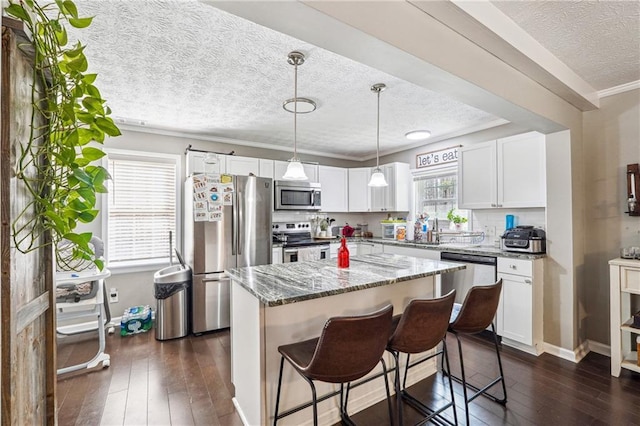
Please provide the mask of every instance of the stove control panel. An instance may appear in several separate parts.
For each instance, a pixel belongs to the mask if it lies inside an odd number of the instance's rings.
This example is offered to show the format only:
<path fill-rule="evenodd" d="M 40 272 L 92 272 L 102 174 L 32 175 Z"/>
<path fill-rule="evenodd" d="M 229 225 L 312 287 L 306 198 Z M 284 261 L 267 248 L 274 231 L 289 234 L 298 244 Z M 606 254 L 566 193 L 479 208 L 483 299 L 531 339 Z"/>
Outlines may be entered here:
<path fill-rule="evenodd" d="M 276 222 L 272 224 L 272 232 L 276 233 L 301 232 L 309 232 L 311 228 L 310 222 Z"/>

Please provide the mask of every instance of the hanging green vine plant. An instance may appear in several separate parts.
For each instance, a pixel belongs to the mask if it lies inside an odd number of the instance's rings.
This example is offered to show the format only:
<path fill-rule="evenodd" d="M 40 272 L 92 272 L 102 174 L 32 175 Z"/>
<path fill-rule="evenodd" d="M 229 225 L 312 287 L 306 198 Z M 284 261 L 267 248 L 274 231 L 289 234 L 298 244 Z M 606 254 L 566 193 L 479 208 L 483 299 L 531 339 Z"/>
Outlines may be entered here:
<path fill-rule="evenodd" d="M 31 37 L 31 43 L 22 47 L 34 56 L 33 80 L 42 83 L 32 85 L 32 116 L 29 140 L 24 143 L 18 160 L 16 173 L 32 196 L 32 200 L 12 224 L 14 243 L 21 252 L 26 253 L 42 247 L 42 237 L 47 232 L 51 233 L 50 244 L 57 246 L 63 239 L 71 242 L 72 250 L 56 251 L 58 263 L 71 269 L 83 261 L 92 262 L 101 269 L 104 265 L 100 259 L 96 259 L 90 241 L 91 233 L 76 233 L 77 223 L 90 223 L 98 214 L 96 207 L 97 194 L 107 192 L 105 181 L 110 178 L 108 171 L 97 162 L 105 155 L 101 147 L 106 135 L 117 136 L 121 133 L 109 116 L 111 112 L 94 83 L 97 75 L 87 73 L 88 65 L 84 52 L 85 47 L 79 42 L 68 46 L 66 24 L 76 28 L 88 27 L 93 19 L 79 17 L 76 5 L 70 0 L 56 0 L 42 5 L 36 0 L 11 0 L 5 10 L 7 14 L 23 22 Z"/>

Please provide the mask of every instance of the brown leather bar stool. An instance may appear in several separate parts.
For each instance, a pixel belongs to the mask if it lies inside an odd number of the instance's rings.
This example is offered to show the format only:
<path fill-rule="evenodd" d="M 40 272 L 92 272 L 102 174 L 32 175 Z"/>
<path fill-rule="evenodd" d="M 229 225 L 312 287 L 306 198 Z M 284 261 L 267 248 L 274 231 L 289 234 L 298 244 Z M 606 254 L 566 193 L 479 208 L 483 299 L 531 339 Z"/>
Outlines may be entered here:
<path fill-rule="evenodd" d="M 440 298 L 432 299 L 412 299 L 401 315 L 393 316 L 392 333 L 386 348 L 393 356 L 395 360 L 395 387 L 399 425 L 403 425 L 402 401 L 404 400 L 426 416 L 419 424 L 428 422 L 436 417 L 441 422 L 452 423 L 440 415 L 445 409 L 452 408 L 456 426 L 458 423 L 453 388 L 450 375 L 448 375 L 451 400 L 442 407 L 435 409 L 430 408 L 408 393 L 406 389 L 406 382 L 408 369 L 441 354 L 448 369 L 449 365 L 445 339 L 455 297 L 455 290 Z M 425 352 L 436 348 L 442 341 L 442 349 L 410 365 L 410 355 Z M 400 353 L 406 353 L 407 357 L 402 386 L 400 384 L 400 368 L 399 363 Z"/>
<path fill-rule="evenodd" d="M 274 426 L 280 417 L 278 412 L 284 362 L 285 358 L 299 374 L 308 382 L 311 387 L 314 425 L 317 425 L 317 398 L 314 380 L 331 383 L 340 383 L 340 412 L 342 421 L 347 424 L 353 424 L 347 413 L 347 404 L 351 382 L 363 377 L 375 368 L 378 363 L 382 361 L 385 384 L 388 398 L 390 422 L 392 417 L 386 366 L 382 357 L 389 337 L 393 306 L 389 305 L 373 313 L 356 316 L 343 316 L 331 318 L 326 322 L 320 337 L 297 343 L 279 346 L 278 350 L 282 356 L 281 360 L 274 418 Z M 345 392 L 344 383 L 348 383 Z"/>
<path fill-rule="evenodd" d="M 462 383 L 465 402 L 466 421 L 469 425 L 469 403 L 479 396 L 482 395 L 502 405 L 507 403 L 507 394 L 497 337 L 493 320 L 497 311 L 502 285 L 501 279 L 494 284 L 485 286 L 474 286 L 468 292 L 462 305 L 454 304 L 448 331 L 455 335 L 457 340 L 459 353 L 461 372 L 461 378 L 450 375 L 456 380 Z M 466 382 L 462 348 L 459 334 L 478 334 L 485 330 L 491 325 L 499 370 L 499 376 L 483 387 L 479 388 Z M 501 381 L 504 398 L 499 398 L 487 392 L 490 388 Z M 474 395 L 468 396 L 467 388 L 474 391 Z"/>

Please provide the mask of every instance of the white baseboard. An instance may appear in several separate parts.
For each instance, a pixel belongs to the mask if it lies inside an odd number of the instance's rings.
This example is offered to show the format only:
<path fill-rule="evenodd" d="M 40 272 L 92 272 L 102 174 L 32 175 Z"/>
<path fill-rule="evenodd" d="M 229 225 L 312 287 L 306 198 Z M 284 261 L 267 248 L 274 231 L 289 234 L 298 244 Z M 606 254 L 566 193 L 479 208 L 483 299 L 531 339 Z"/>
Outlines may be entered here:
<path fill-rule="evenodd" d="M 606 345 L 602 343 L 591 340 L 588 340 L 589 346 L 589 350 L 604 356 L 611 357 L 611 349 L 609 345 Z"/>
<path fill-rule="evenodd" d="M 610 356 L 610 347 L 601 343 L 589 340 L 585 340 L 582 344 L 573 350 L 562 348 L 548 343 L 544 343 L 545 352 L 550 353 L 550 354 L 570 361 L 576 363 L 580 362 L 590 351 L 606 356 Z"/>
<path fill-rule="evenodd" d="M 577 363 L 588 353 L 588 342 L 584 341 L 577 349 L 572 350 L 556 346 L 545 342 L 544 347 L 545 352 L 555 356 L 572 362 Z"/>
<path fill-rule="evenodd" d="M 235 408 L 243 424 L 249 426 L 249 422 L 248 422 L 240 405 L 235 397 L 232 397 L 232 401 Z"/>

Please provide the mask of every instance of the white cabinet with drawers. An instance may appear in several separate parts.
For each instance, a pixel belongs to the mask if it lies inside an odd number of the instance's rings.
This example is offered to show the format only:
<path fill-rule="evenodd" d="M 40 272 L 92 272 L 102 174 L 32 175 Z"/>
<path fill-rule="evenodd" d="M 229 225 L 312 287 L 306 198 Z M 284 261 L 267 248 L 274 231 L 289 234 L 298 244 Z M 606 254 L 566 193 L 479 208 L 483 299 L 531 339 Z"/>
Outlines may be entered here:
<path fill-rule="evenodd" d="M 502 280 L 502 292 L 497 314 L 497 332 L 502 338 L 503 343 L 537 355 L 543 352 L 543 326 L 542 322 L 543 308 L 543 284 L 542 280 L 543 268 L 543 259 L 521 259 L 498 257 L 497 262 L 497 278 Z"/>
<path fill-rule="evenodd" d="M 619 377 L 622 368 L 640 373 L 640 361 L 638 361 L 638 352 L 635 345 L 636 340 L 640 335 L 640 329 L 631 327 L 633 321 L 631 307 L 632 297 L 640 298 L 640 260 L 616 258 L 610 261 L 610 321 L 611 343 L 611 376 Z"/>

